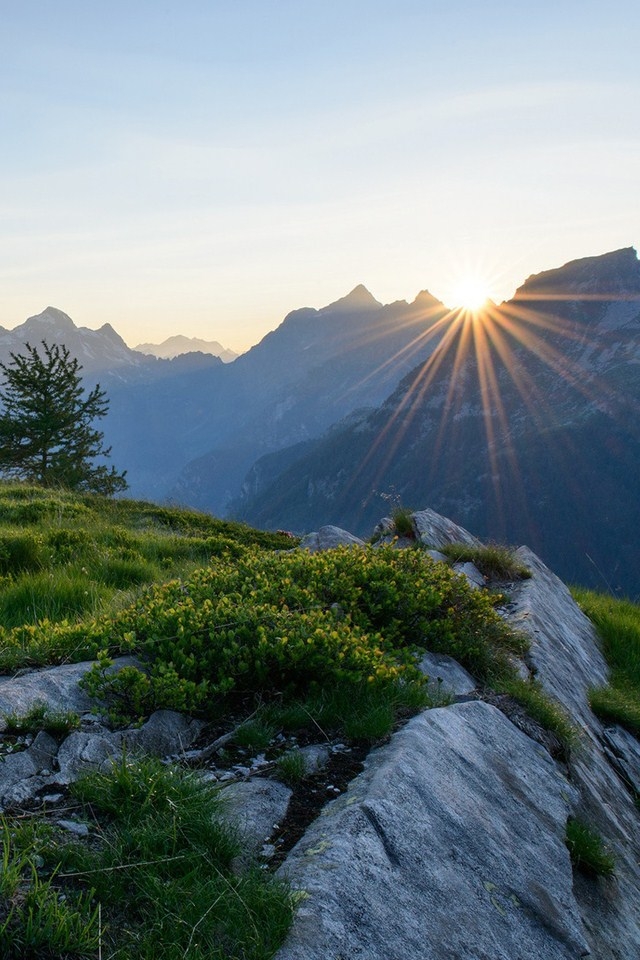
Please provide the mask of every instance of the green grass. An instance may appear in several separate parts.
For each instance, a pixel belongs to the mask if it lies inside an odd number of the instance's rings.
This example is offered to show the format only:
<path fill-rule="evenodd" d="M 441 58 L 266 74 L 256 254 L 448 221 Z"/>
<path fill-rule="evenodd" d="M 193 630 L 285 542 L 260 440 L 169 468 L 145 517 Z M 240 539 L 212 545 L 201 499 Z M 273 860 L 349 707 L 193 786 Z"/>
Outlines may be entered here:
<path fill-rule="evenodd" d="M 40 731 L 45 731 L 56 737 L 63 737 L 80 726 L 80 718 L 75 712 L 50 710 L 45 704 L 35 704 L 29 711 L 21 715 L 14 713 L 7 714 L 4 718 L 6 726 L 4 731 L 10 735 L 18 735 L 26 733 L 36 733 Z"/>
<path fill-rule="evenodd" d="M 515 556 L 514 550 L 507 546 L 496 544 L 491 544 L 479 547 L 457 543 L 446 545 L 439 549 L 448 559 L 452 563 L 459 563 L 472 562 L 484 576 L 491 580 L 518 580 L 530 578 L 531 574 L 527 567 L 520 562 Z"/>
<path fill-rule="evenodd" d="M 524 680 L 518 677 L 506 675 L 496 679 L 494 685 L 497 692 L 507 694 L 516 700 L 534 720 L 557 737 L 564 756 L 568 759 L 572 748 L 576 742 L 577 734 L 576 729 L 565 712 L 560 705 L 546 694 L 540 684 L 534 680 Z"/>
<path fill-rule="evenodd" d="M 566 830 L 566 843 L 574 868 L 588 875 L 607 877 L 613 874 L 615 867 L 615 860 L 608 850 L 599 834 L 583 821 L 579 819 L 570 818 L 567 823 Z"/>
<path fill-rule="evenodd" d="M 291 922 L 294 901 L 286 884 L 250 865 L 240 873 L 234 859 L 240 851 L 239 840 L 222 818 L 219 795 L 195 775 L 153 761 L 137 761 L 124 757 L 107 773 L 93 774 L 74 785 L 73 792 L 82 805 L 80 815 L 91 825 L 94 842 L 90 845 L 69 840 L 49 828 L 38 832 L 27 821 L 4 827 L 5 858 L 0 880 L 0 898 L 17 906 L 6 917 L 3 959 L 24 960 L 28 957 L 97 957 L 99 908 L 102 955 L 118 960 L 177 960 L 188 956 L 189 960 L 267 960 L 282 942 Z"/>
<path fill-rule="evenodd" d="M 278 779 L 287 785 L 293 787 L 299 784 L 305 777 L 307 770 L 305 758 L 300 750 L 291 750 L 279 757 L 276 762 L 277 774 Z"/>
<path fill-rule="evenodd" d="M 609 684 L 602 688 L 593 688 L 589 693 L 589 701 L 593 710 L 602 720 L 620 724 L 636 735 L 640 735 L 640 606 L 631 602 L 579 588 L 573 588 L 573 596 L 597 628 L 602 644 L 603 653 L 611 671 Z"/>

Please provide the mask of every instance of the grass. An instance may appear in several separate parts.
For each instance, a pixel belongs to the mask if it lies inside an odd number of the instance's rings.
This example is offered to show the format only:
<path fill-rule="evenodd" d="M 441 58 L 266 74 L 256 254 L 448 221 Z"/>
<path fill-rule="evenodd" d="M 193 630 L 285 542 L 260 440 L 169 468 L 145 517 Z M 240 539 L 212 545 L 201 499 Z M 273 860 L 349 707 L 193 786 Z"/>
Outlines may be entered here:
<path fill-rule="evenodd" d="M 566 843 L 574 868 L 588 875 L 607 877 L 613 874 L 615 867 L 615 860 L 608 850 L 599 834 L 583 821 L 576 818 L 570 818 L 567 823 L 566 830 Z"/>
<path fill-rule="evenodd" d="M 479 547 L 457 543 L 443 546 L 439 549 L 448 559 L 452 563 L 459 563 L 472 562 L 484 576 L 491 580 L 518 580 L 530 578 L 531 574 L 527 567 L 520 562 L 515 556 L 514 550 L 508 546 L 493 544 Z"/>
<path fill-rule="evenodd" d="M 539 683 L 534 680 L 525 680 L 518 677 L 506 675 L 495 679 L 494 686 L 497 692 L 507 694 L 517 701 L 534 720 L 557 737 L 564 756 L 568 759 L 572 748 L 576 742 L 577 734 L 576 729 L 561 706 L 547 695 Z"/>
<path fill-rule="evenodd" d="M 45 731 L 55 737 L 64 737 L 80 726 L 80 718 L 75 712 L 51 710 L 46 704 L 35 704 L 27 713 L 20 715 L 13 713 L 5 715 L 5 733 L 11 735 L 19 735 L 27 733 L 36 733 L 40 731 Z"/>
<path fill-rule="evenodd" d="M 304 778 L 307 772 L 307 765 L 304 756 L 300 750 L 292 750 L 280 756 L 276 762 L 277 778 L 288 786 L 293 787 L 299 784 Z"/>
<path fill-rule="evenodd" d="M 573 596 L 597 628 L 601 640 L 603 652 L 611 672 L 609 685 L 601 688 L 593 688 L 589 693 L 589 702 L 596 715 L 606 722 L 618 723 L 637 736 L 640 735 L 640 606 L 631 602 L 579 588 L 572 588 Z"/>
<path fill-rule="evenodd" d="M 158 761 L 137 761 L 124 756 L 108 773 L 93 774 L 75 784 L 73 793 L 81 805 L 80 814 L 92 827 L 93 844 L 89 845 L 66 839 L 49 828 L 38 833 L 28 824 L 4 825 L 5 863 L 0 879 L 3 898 L 18 906 L 5 917 L 6 941 L 14 952 L 2 952 L 8 960 L 30 957 L 96 957 L 100 932 L 102 955 L 118 960 L 178 960 L 188 956 L 189 960 L 267 960 L 282 941 L 292 918 L 293 900 L 287 885 L 253 866 L 239 873 L 234 860 L 240 850 L 238 840 L 222 817 L 219 795 L 194 774 L 164 766 Z M 102 929 L 98 931 L 98 905 Z"/>

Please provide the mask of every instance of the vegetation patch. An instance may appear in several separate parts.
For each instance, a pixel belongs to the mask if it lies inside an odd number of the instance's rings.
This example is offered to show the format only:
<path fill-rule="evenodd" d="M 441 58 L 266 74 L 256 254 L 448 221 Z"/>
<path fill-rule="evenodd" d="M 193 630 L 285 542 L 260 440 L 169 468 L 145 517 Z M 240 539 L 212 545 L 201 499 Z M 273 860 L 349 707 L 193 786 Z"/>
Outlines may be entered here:
<path fill-rule="evenodd" d="M 496 544 L 491 544 L 484 546 L 477 546 L 458 543 L 443 546 L 439 549 L 448 559 L 452 563 L 459 563 L 472 562 L 484 576 L 490 580 L 509 581 L 527 579 L 531 577 L 531 573 L 527 567 L 518 560 L 513 549 L 507 546 Z"/>
<path fill-rule="evenodd" d="M 136 957 L 145 960 L 212 960 L 268 960 L 282 941 L 292 919 L 293 900 L 287 885 L 253 866 L 240 873 L 233 859 L 240 851 L 238 839 L 222 819 L 219 795 L 195 775 L 154 761 L 137 761 L 124 757 L 110 772 L 92 775 L 74 785 L 73 792 L 80 804 L 77 815 L 91 827 L 92 843 L 72 842 L 50 827 L 35 832 L 29 824 L 4 825 L 5 868 L 0 876 L 4 901 L 12 905 L 4 919 L 8 960 L 30 957 L 95 957 L 99 954 L 118 960 Z"/>
<path fill-rule="evenodd" d="M 576 818 L 570 818 L 567 823 L 566 832 L 566 843 L 574 868 L 590 876 L 600 876 L 607 877 L 613 874 L 615 867 L 615 860 L 608 850 L 599 834 L 583 821 Z"/>
<path fill-rule="evenodd" d="M 51 710 L 46 704 L 37 704 L 24 714 L 20 715 L 13 713 L 5 715 L 5 732 L 10 735 L 19 735 L 44 731 L 55 737 L 64 737 L 80 726 L 80 718 L 75 712 Z"/>
<path fill-rule="evenodd" d="M 603 652 L 611 671 L 610 682 L 606 687 L 590 689 L 589 700 L 592 709 L 603 721 L 621 724 L 636 735 L 640 735 L 640 606 L 631 602 L 579 588 L 573 588 L 573 596 L 597 628 L 602 644 Z"/>

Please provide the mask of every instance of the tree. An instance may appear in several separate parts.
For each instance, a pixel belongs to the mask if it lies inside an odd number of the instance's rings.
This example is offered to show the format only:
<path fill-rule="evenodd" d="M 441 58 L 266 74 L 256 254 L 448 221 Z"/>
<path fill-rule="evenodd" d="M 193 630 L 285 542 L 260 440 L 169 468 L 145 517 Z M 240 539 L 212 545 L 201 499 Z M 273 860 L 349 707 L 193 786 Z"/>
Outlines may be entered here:
<path fill-rule="evenodd" d="M 93 462 L 96 457 L 108 457 L 112 448 L 103 448 L 103 433 L 91 427 L 93 420 L 106 416 L 108 405 L 105 392 L 98 385 L 87 394 L 82 385 L 80 374 L 82 367 L 65 346 L 49 345 L 42 340 L 42 352 L 26 343 L 26 354 L 11 353 L 11 364 L 0 363 L 4 378 L 4 389 L 0 389 L 0 470 L 5 476 L 39 483 L 45 486 L 56 486 L 111 495 L 127 488 L 125 473 L 117 473 L 115 468 Z"/>

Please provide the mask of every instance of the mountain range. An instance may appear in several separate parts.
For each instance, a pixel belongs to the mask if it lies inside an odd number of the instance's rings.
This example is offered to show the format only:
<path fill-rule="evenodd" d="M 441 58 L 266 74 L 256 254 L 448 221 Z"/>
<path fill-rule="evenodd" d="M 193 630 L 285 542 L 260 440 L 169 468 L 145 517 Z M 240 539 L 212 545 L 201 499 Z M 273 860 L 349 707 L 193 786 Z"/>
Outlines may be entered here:
<path fill-rule="evenodd" d="M 296 309 L 252 349 L 228 363 L 199 351 L 164 360 L 130 349 L 108 323 L 96 331 L 76 327 L 67 315 L 51 307 L 10 332 L 0 328 L 0 361 L 26 341 L 62 342 L 82 361 L 88 384 L 98 379 L 111 400 L 103 428 L 117 469 L 127 469 L 132 495 L 184 503 L 222 515 L 231 513 L 258 525 L 305 531 L 327 522 L 348 522 L 354 532 L 366 535 L 389 503 L 432 507 L 484 535 L 530 545 L 566 580 L 604 586 L 635 596 L 640 593 L 637 533 L 640 510 L 637 494 L 640 459 L 640 263 L 631 247 L 529 277 L 509 301 L 474 315 L 450 310 L 424 290 L 411 302 L 380 303 L 362 286 L 322 309 Z"/>
<path fill-rule="evenodd" d="M 151 343 L 142 343 L 136 346 L 134 350 L 141 353 L 150 355 L 163 359 L 173 359 L 178 356 L 189 353 L 200 352 L 218 357 L 224 362 L 230 362 L 238 356 L 236 352 L 225 347 L 217 341 L 211 341 L 193 337 L 187 337 L 183 335 L 173 335 L 159 344 Z"/>

